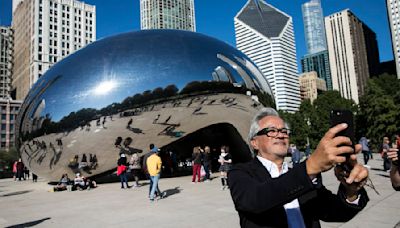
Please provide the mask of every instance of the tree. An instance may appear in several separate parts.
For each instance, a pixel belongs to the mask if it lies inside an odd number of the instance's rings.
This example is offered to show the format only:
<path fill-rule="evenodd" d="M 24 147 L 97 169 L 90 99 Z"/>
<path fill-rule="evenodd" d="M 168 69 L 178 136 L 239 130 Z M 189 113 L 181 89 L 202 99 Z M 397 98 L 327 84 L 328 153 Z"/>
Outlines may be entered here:
<path fill-rule="evenodd" d="M 382 142 L 382 138 L 385 136 L 391 137 L 398 131 L 396 126 L 400 124 L 399 120 L 400 114 L 400 110 L 395 101 L 397 98 L 399 93 L 398 89 L 392 89 L 399 85 L 399 81 L 395 76 L 385 75 L 387 74 L 368 80 L 366 92 L 360 99 L 360 114 L 358 118 L 363 122 L 364 129 L 358 133 L 365 134 L 372 142 L 373 148 L 376 150 Z"/>
<path fill-rule="evenodd" d="M 299 147 L 305 147 L 308 138 L 311 148 L 315 148 L 328 129 L 330 128 L 330 111 L 336 109 L 349 109 L 354 113 L 358 113 L 358 108 L 354 101 L 342 98 L 338 91 L 326 91 L 319 96 L 314 102 L 313 104 L 308 100 L 304 100 L 301 104 L 298 112 L 294 113 L 281 112 L 282 117 L 289 123 L 292 131 L 291 142 L 295 144 Z"/>

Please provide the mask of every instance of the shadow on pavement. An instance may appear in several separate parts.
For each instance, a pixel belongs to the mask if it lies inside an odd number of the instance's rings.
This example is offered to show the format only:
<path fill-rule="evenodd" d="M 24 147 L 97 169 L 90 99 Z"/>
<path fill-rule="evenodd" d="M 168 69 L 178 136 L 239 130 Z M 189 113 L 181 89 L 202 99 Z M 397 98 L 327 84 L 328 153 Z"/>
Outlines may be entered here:
<path fill-rule="evenodd" d="M 45 218 L 38 220 L 30 222 L 14 225 L 6 227 L 7 228 L 16 228 L 31 227 L 39 224 L 47 220 L 52 219 L 48 217 L 46 218 Z"/>
<path fill-rule="evenodd" d="M 31 190 L 24 190 L 26 191 L 21 191 L 13 192 L 2 195 L 0 196 L 4 197 L 18 195 L 25 194 L 33 191 Z"/>
<path fill-rule="evenodd" d="M 377 175 L 388 178 L 389 178 L 391 177 L 387 174 L 375 174 Z"/>
<path fill-rule="evenodd" d="M 182 188 L 181 190 L 179 186 L 171 189 L 168 189 L 164 191 L 166 194 L 164 198 L 166 198 L 172 196 L 172 195 L 180 193 L 182 190 Z"/>

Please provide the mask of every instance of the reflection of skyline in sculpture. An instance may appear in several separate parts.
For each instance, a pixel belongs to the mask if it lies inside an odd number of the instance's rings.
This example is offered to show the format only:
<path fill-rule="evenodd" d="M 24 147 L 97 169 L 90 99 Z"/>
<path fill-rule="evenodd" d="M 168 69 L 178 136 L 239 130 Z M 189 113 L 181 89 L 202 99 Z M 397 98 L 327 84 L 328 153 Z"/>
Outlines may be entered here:
<path fill-rule="evenodd" d="M 237 71 L 244 81 L 245 82 L 245 86 L 250 89 L 256 89 L 256 87 L 254 81 L 247 73 L 244 69 L 232 60 L 221 54 L 218 54 L 217 57 L 218 58 L 227 63 L 234 69 Z"/>
<path fill-rule="evenodd" d="M 153 142 L 160 148 L 171 148 L 184 160 L 194 143 L 211 145 L 215 148 L 225 144 L 231 145 L 238 150 L 233 156 L 238 160 L 245 160 L 251 157 L 245 141 L 248 129 L 248 123 L 261 104 L 252 100 L 246 93 L 257 94 L 264 105 L 273 105 L 273 95 L 259 90 L 264 86 L 256 76 L 258 69 L 251 66 L 250 60 L 239 51 L 221 41 L 196 33 L 172 30 L 147 30 L 122 34 L 95 42 L 56 64 L 34 85 L 21 108 L 16 129 L 18 145 L 24 161 L 35 173 L 53 180 L 58 179 L 63 172 L 71 173 L 79 171 L 84 172 L 86 176 L 104 175 L 116 168 L 115 158 L 121 150 L 114 144 L 117 138 L 125 139 L 132 138 L 132 143 L 125 150 L 143 155 L 148 151 L 148 145 Z M 87 161 L 90 155 L 95 156 L 95 162 Z"/>
<path fill-rule="evenodd" d="M 229 71 L 227 71 L 224 67 L 218 66 L 214 71 L 212 74 L 214 82 L 215 81 L 226 81 L 232 83 L 232 84 L 236 82 L 231 75 Z"/>
<path fill-rule="evenodd" d="M 177 38 L 171 37 L 174 30 L 164 30 L 163 36 L 151 36 L 152 30 L 147 30 L 140 33 L 136 32 L 119 35 L 112 39 L 108 38 L 100 40 L 91 44 L 86 48 L 79 51 L 74 54 L 80 56 L 76 58 L 70 58 L 60 62 L 50 69 L 49 74 L 59 74 L 63 76 L 57 83 L 63 84 L 67 80 L 75 80 L 81 82 L 77 85 L 66 82 L 68 86 L 76 87 L 74 89 L 60 93 L 51 89 L 47 92 L 54 93 L 43 113 L 51 113 L 52 119 L 56 121 L 69 114 L 70 110 L 88 108 L 100 109 L 114 102 L 122 102 L 126 97 L 141 93 L 147 88 L 151 90 L 158 87 L 160 83 L 157 78 L 161 78 L 167 84 L 175 84 L 179 90 L 194 78 L 202 78 L 202 80 L 213 80 L 212 72 L 216 68 L 215 64 L 218 60 L 217 54 L 225 54 L 230 60 L 236 57 L 247 59 L 242 53 L 223 42 L 195 33 L 185 36 L 185 42 L 179 42 L 182 38 L 181 33 Z M 240 84 L 245 80 L 249 88 L 254 88 L 252 80 L 243 79 L 239 72 L 223 60 L 218 65 L 229 71 L 236 82 Z M 78 78 L 78 75 L 90 75 L 92 74 L 98 75 L 98 81 L 87 81 L 84 76 Z M 62 102 L 63 99 L 70 99 L 72 103 L 56 109 L 54 103 Z M 105 82 L 113 82 L 112 89 L 108 88 L 107 94 L 95 92 L 102 88 L 107 90 Z M 88 65 L 97 65 L 103 67 L 84 67 L 82 59 L 87 59 Z M 204 41 L 198 38 L 205 37 L 210 48 L 204 49 Z M 184 50 L 187 52 L 170 52 L 169 47 L 173 50 Z M 94 59 L 92 50 L 99 50 Z M 71 65 L 75 67 L 67 69 L 62 65 Z M 162 58 L 153 58 L 153 56 L 162 56 Z M 144 44 L 153 43 L 151 47 Z M 111 55 L 115 59 L 107 59 Z M 186 75 L 183 79 L 179 75 Z M 74 74 L 78 70 L 80 74 Z"/>

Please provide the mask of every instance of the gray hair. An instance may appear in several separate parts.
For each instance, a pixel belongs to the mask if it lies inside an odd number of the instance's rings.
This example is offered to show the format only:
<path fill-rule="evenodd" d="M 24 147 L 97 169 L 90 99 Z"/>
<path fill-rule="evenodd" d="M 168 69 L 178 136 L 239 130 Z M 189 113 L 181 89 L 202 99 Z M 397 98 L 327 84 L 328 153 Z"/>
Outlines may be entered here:
<path fill-rule="evenodd" d="M 269 107 L 267 108 L 263 108 L 256 113 L 251 122 L 251 124 L 248 136 L 248 143 L 252 152 L 255 152 L 251 145 L 251 141 L 261 129 L 260 130 L 259 121 L 265 117 L 270 116 L 275 116 L 280 117 L 278 113 L 275 109 Z M 287 123 L 284 120 L 285 127 L 288 128 L 289 128 Z"/>

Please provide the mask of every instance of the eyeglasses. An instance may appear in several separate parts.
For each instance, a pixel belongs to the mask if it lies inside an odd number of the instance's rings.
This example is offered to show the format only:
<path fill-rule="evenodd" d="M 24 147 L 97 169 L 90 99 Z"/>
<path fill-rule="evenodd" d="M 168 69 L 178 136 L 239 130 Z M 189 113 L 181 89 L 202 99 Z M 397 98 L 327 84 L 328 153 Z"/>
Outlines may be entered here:
<path fill-rule="evenodd" d="M 291 130 L 286 128 L 281 128 L 279 129 L 275 128 L 265 128 L 257 132 L 256 136 L 267 135 L 269 137 L 277 137 L 279 133 L 283 133 L 281 134 L 285 137 L 289 137 L 291 133 Z"/>

